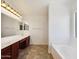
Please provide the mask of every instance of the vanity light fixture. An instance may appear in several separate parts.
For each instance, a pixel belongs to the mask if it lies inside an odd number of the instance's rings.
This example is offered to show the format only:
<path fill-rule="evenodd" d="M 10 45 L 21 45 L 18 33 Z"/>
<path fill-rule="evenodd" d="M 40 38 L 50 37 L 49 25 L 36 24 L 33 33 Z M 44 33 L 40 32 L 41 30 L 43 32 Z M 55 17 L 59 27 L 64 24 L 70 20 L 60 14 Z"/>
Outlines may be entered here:
<path fill-rule="evenodd" d="M 18 12 L 12 8 L 9 4 L 4 1 L 1 1 L 1 7 L 2 7 L 14 14 L 19 17 L 22 16 L 18 13 L 20 12 Z"/>

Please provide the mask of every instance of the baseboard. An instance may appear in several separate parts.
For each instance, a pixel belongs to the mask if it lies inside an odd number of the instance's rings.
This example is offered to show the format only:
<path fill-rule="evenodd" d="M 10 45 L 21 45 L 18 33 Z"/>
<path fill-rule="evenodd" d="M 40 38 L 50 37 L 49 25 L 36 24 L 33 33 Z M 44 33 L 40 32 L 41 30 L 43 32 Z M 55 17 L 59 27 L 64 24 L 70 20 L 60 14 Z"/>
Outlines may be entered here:
<path fill-rule="evenodd" d="M 40 44 L 32 43 L 29 45 L 49 45 L 47 43 L 45 44 Z"/>

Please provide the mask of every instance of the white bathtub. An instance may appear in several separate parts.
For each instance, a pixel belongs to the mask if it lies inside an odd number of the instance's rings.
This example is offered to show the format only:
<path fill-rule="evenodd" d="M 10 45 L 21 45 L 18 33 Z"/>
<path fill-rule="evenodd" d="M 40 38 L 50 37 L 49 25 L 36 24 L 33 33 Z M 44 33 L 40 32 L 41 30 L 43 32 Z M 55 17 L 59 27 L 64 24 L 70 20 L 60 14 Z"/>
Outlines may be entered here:
<path fill-rule="evenodd" d="M 55 59 L 77 59 L 77 49 L 74 47 L 66 45 L 54 45 L 53 43 L 51 52 L 54 58 Z"/>

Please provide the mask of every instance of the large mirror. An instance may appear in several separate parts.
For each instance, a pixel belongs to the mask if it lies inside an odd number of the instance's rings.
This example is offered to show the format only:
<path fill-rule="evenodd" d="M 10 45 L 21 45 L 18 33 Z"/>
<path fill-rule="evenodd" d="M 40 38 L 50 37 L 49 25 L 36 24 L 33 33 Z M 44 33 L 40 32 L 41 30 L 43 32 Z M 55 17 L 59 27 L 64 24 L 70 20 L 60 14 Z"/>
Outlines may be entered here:
<path fill-rule="evenodd" d="M 19 21 L 8 16 L 2 13 L 1 14 L 1 37 L 3 37 L 15 35 L 19 34 L 19 33 L 18 30 L 19 32 L 19 27 L 20 21 Z"/>

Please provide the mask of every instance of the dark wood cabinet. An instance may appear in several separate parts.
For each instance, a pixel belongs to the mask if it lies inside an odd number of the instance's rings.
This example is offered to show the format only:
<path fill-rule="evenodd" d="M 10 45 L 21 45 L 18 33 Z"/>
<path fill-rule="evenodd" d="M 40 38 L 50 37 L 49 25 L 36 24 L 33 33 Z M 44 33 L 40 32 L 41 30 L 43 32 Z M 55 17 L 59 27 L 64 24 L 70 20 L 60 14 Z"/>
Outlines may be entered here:
<path fill-rule="evenodd" d="M 1 50 L 1 59 L 17 59 L 18 55 L 19 51 L 18 53 L 19 46 L 19 42 L 17 42 Z"/>
<path fill-rule="evenodd" d="M 1 59 L 11 59 L 11 46 L 9 46 L 1 50 Z"/>
<path fill-rule="evenodd" d="M 22 39 L 19 43 L 19 48 L 22 49 L 26 48 L 26 39 Z"/>
<path fill-rule="evenodd" d="M 11 45 L 1 50 L 1 54 L 4 55 L 11 55 Z M 6 51 L 6 52 L 5 53 L 5 51 Z"/>
<path fill-rule="evenodd" d="M 19 52 L 19 48 L 22 49 L 23 49 L 29 46 L 30 42 L 30 36 L 29 36 L 25 38 L 20 41 L 17 42 L 1 50 L 1 59 L 17 59 L 18 57 Z"/>
<path fill-rule="evenodd" d="M 27 48 L 30 44 L 30 37 L 29 35 L 26 39 L 26 46 Z"/>
<path fill-rule="evenodd" d="M 12 59 L 17 59 L 18 58 L 19 50 L 19 42 L 17 42 L 13 44 L 12 47 Z"/>
<path fill-rule="evenodd" d="M 22 49 L 23 49 L 29 46 L 30 44 L 30 36 L 27 37 L 23 39 L 19 42 L 19 48 Z"/>

